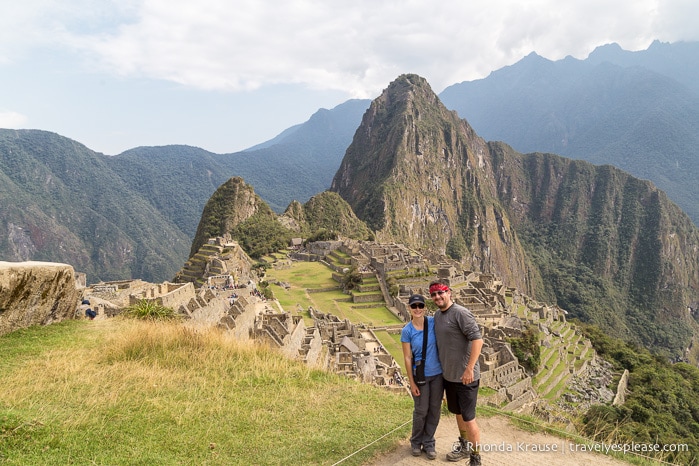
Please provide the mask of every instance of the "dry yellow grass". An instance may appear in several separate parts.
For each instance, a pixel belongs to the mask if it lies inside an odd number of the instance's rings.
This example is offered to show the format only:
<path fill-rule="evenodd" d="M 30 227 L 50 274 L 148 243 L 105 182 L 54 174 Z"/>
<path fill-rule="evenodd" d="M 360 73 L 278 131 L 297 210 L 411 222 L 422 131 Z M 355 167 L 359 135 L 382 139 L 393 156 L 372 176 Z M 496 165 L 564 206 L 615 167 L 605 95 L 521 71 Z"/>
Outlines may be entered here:
<path fill-rule="evenodd" d="M 391 394 L 285 358 L 277 351 L 249 342 L 236 341 L 218 330 L 197 330 L 178 324 L 111 319 L 102 321 L 74 321 L 0 338 L 0 352 L 9 355 L 0 362 L 0 461 L 7 464 L 247 464 L 331 464 L 409 420 L 413 407 L 410 397 Z M 405 429 L 385 438 L 344 464 L 358 464 L 377 452 L 389 448 Z"/>

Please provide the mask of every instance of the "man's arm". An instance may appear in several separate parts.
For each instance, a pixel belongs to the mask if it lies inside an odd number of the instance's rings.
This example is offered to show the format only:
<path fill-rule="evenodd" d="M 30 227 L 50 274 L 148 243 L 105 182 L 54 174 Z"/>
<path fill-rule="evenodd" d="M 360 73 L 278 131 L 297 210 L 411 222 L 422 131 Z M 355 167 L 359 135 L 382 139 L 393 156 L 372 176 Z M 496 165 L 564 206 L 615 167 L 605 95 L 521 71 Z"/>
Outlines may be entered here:
<path fill-rule="evenodd" d="M 463 384 L 471 384 L 474 380 L 474 371 L 475 365 L 478 361 L 479 356 L 483 345 L 483 339 L 471 340 L 471 347 L 470 356 L 468 361 L 467 366 L 463 374 L 461 379 Z"/>

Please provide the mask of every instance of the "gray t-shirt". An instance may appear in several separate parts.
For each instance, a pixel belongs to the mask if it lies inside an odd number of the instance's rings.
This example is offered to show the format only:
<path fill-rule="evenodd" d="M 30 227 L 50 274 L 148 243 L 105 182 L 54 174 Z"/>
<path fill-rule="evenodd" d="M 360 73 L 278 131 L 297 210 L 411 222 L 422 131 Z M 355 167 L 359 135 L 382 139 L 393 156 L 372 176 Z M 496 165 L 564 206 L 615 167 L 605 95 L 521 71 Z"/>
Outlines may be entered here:
<path fill-rule="evenodd" d="M 438 310 L 434 316 L 434 323 L 440 362 L 442 366 L 444 379 L 453 382 L 460 382 L 469 360 L 473 340 L 482 339 L 480 329 L 472 313 L 463 306 L 454 303 L 445 311 Z M 476 362 L 474 369 L 474 381 L 480 379 L 480 369 L 479 362 Z"/>

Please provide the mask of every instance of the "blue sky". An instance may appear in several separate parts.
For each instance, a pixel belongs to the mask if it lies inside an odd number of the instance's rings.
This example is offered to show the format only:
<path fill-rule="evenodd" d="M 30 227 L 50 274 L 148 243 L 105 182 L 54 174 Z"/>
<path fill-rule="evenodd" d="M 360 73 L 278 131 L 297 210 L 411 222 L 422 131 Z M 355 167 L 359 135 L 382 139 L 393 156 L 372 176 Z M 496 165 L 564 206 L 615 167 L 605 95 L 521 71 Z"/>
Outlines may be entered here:
<path fill-rule="evenodd" d="M 3 1 L 0 7 L 0 128 L 31 128 L 55 132 L 77 141 L 98 152 L 113 155 L 133 147 L 186 144 L 218 153 L 234 152 L 265 141 L 291 126 L 306 121 L 318 108 L 331 108 L 351 98 L 374 98 L 401 73 L 417 73 L 428 80 L 437 94 L 450 84 L 486 77 L 492 71 L 512 64 L 533 51 L 554 61 L 569 55 L 583 60 L 595 47 L 616 41 L 626 50 L 645 50 L 655 38 L 663 42 L 699 41 L 699 3 L 694 0 L 443 0 L 357 1 L 316 0 L 294 1 L 234 0 L 25 0 Z"/>

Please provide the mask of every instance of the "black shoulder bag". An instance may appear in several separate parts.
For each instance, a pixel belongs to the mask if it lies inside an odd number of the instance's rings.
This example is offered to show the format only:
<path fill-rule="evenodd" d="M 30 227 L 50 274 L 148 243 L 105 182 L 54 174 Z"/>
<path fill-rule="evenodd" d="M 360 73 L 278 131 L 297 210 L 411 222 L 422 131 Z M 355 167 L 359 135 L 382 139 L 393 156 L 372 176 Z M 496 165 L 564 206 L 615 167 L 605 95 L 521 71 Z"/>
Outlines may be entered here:
<path fill-rule="evenodd" d="M 427 347 L 428 335 L 428 321 L 425 317 L 424 322 L 423 338 L 422 353 L 422 360 L 415 362 L 414 380 L 417 386 L 422 386 L 426 384 L 425 373 L 425 364 Z"/>

